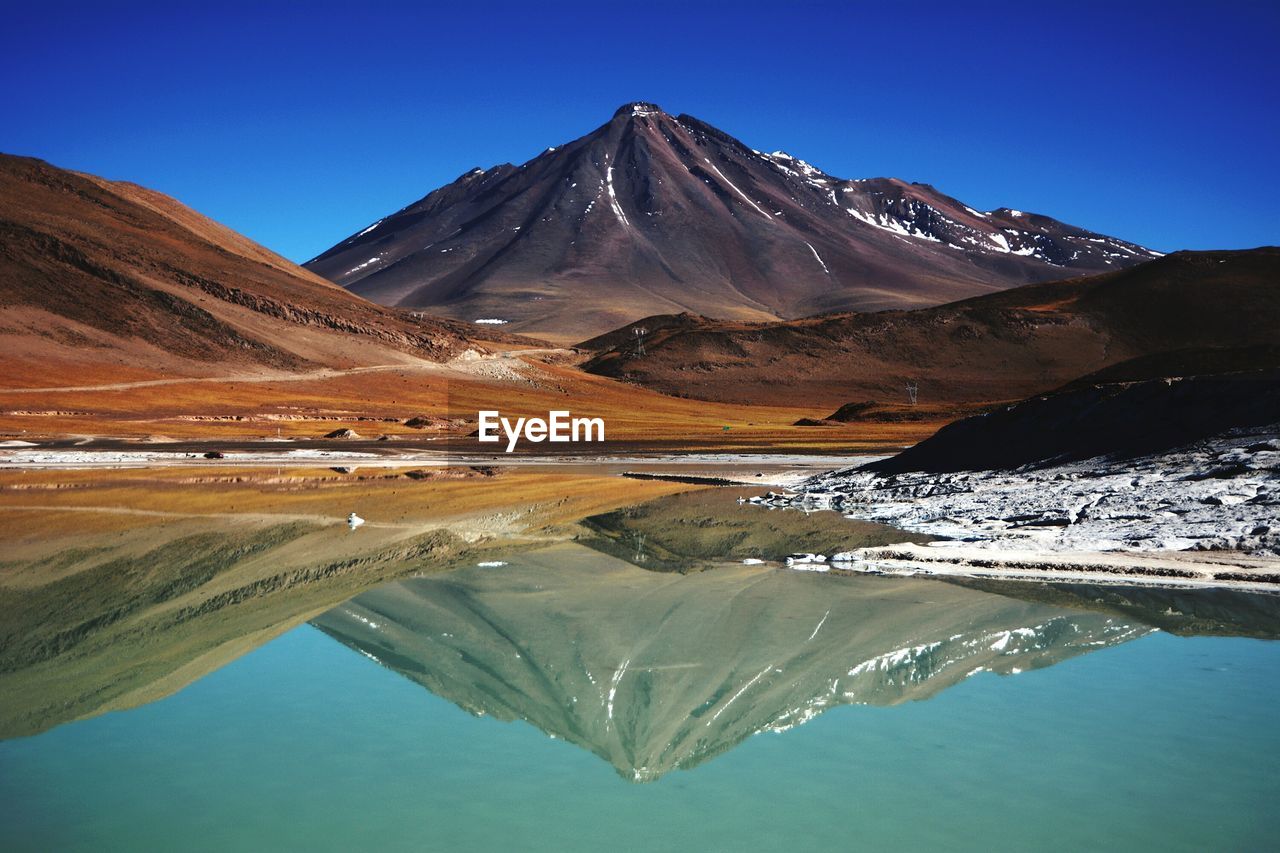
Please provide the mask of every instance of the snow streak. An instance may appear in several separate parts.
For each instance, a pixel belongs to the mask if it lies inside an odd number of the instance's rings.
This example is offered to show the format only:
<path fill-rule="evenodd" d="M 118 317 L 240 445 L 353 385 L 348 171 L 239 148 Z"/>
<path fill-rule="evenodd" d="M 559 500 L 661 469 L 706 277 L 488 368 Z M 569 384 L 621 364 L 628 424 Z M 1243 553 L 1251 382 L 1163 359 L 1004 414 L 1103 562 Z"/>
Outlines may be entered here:
<path fill-rule="evenodd" d="M 773 217 L 761 208 L 725 176 L 715 165 L 710 163 L 709 159 L 703 158 L 722 180 L 732 189 L 745 201 L 749 204 L 758 212 L 772 221 Z"/>
<path fill-rule="evenodd" d="M 616 216 L 621 224 L 625 227 L 629 227 L 629 222 L 624 212 L 621 207 L 616 195 L 613 182 L 613 166 L 607 167 L 607 187 L 610 204 Z"/>
<path fill-rule="evenodd" d="M 809 247 L 814 256 L 822 267 L 825 273 L 830 275 L 830 271 L 814 247 L 805 240 L 805 245 Z"/>

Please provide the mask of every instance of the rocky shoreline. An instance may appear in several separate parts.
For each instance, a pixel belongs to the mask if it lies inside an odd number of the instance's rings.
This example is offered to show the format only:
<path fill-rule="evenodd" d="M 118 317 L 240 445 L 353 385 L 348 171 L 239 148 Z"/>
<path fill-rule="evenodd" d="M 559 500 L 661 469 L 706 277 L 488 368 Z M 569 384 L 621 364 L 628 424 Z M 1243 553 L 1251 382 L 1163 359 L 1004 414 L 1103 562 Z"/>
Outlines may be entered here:
<path fill-rule="evenodd" d="M 1048 573 L 1073 577 L 1114 575 L 1118 578 L 1140 576 L 1199 584 L 1232 582 L 1274 584 L 1280 581 L 1280 437 L 1274 427 L 1233 432 L 1167 452 L 1123 460 L 1105 458 L 1003 471 L 881 474 L 857 467 L 812 477 L 794 492 L 771 492 L 750 500 L 757 505 L 841 512 L 845 517 L 881 522 L 946 540 L 904 549 L 867 549 L 833 556 L 830 564 L 844 569 L 1042 578 Z M 1204 552 L 1239 557 L 1224 562 Z"/>

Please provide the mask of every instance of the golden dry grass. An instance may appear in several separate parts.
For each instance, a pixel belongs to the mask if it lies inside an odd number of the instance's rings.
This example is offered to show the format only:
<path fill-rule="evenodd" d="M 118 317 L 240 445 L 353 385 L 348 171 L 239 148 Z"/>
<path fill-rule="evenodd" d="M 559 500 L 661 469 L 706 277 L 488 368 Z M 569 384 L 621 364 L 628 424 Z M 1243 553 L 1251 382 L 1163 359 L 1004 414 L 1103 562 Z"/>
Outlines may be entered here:
<path fill-rule="evenodd" d="M 440 437 L 440 433 L 406 428 L 402 422 L 420 414 L 475 420 L 479 409 L 497 409 L 509 415 L 543 415 L 551 409 L 569 409 L 576 415 L 603 417 L 610 444 L 635 448 L 724 450 L 875 451 L 908 445 L 935 432 L 945 419 L 905 423 L 863 423 L 832 427 L 794 427 L 800 417 L 822 417 L 830 412 L 795 406 L 738 405 L 677 398 L 583 372 L 573 366 L 514 360 L 526 380 L 488 379 L 426 363 L 311 378 L 309 374 L 168 381 L 168 384 L 93 390 L 0 391 L 0 435 L 27 439 L 75 435 L 138 438 L 164 436 L 176 439 L 247 440 L 267 437 L 316 438 L 345 426 L 370 439 L 384 433 L 422 442 Z M 162 378 L 102 369 L 73 373 L 78 386 L 97 386 Z"/>

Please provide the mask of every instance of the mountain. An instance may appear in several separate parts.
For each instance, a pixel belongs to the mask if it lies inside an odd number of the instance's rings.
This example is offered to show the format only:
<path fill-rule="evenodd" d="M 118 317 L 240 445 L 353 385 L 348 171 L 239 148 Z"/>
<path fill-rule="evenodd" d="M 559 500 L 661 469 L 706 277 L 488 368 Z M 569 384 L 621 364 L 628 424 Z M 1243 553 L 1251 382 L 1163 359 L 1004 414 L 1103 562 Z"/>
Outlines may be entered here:
<path fill-rule="evenodd" d="M 482 335 L 473 325 L 416 316 L 368 303 L 159 193 L 134 185 L 63 170 L 36 159 L 0 155 L 0 343 L 4 347 L 8 386 L 61 385 L 93 373 L 115 377 L 198 376 L 235 371 L 291 370 L 444 360 L 472 345 L 472 338 Z"/>
<path fill-rule="evenodd" d="M 1018 284 L 1122 267 L 1155 257 L 1158 253 L 1039 215 L 1005 208 L 982 213 L 926 185 L 891 178 L 839 179 L 781 151 L 765 154 L 688 115 L 671 116 L 652 103 L 624 104 L 605 125 L 574 141 L 551 148 L 524 164 L 478 168 L 362 230 L 305 264 L 309 269 L 378 303 L 428 308 L 464 320 L 503 320 L 512 330 L 577 340 L 651 314 L 688 312 L 737 321 L 793 318 L 835 310 L 874 310 L 932 305 Z"/>
<path fill-rule="evenodd" d="M 1269 247 L 1243 251 L 1181 252 L 1118 272 L 1024 286 L 924 310 L 829 315 L 775 323 L 724 322 L 691 315 L 651 317 L 580 344 L 599 353 L 583 366 L 587 371 L 627 380 L 673 395 L 734 403 L 811 404 L 819 416 L 849 402 L 906 402 L 905 385 L 915 383 L 921 406 L 1013 400 L 1049 391 L 1089 373 L 1130 380 L 1216 369 L 1241 369 L 1279 366 L 1276 332 L 1280 325 L 1280 249 Z M 648 329 L 639 353 L 633 328 Z"/>

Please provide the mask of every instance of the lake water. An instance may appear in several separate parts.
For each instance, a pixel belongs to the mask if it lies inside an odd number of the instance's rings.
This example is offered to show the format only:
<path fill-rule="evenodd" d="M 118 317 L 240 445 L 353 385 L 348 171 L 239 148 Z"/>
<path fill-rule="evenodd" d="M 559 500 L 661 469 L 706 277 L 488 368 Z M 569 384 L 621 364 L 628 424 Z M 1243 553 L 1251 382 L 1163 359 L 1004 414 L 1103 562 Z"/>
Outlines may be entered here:
<path fill-rule="evenodd" d="M 1280 609 L 1271 597 L 1095 588 L 973 587 L 933 580 L 819 575 L 740 563 L 745 557 L 882 539 L 893 532 L 840 519 L 737 506 L 734 491 L 704 491 L 565 510 L 575 485 L 553 484 L 558 500 L 492 504 L 457 517 L 419 509 L 354 532 L 318 517 L 311 503 L 392 507 L 369 496 L 384 483 L 296 482 L 228 484 L 211 504 L 192 507 L 180 483 L 132 491 L 123 484 L 53 485 L 4 529 L 0 687 L 0 845 L 4 850 L 333 849 L 709 850 L 968 849 L 1262 850 L 1275 847 L 1280 657 Z M 278 514 L 262 513 L 250 493 L 275 500 Z M 415 497 L 453 494 L 440 483 Z"/>

